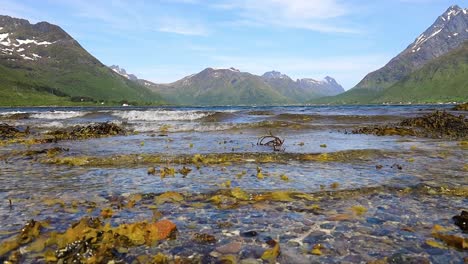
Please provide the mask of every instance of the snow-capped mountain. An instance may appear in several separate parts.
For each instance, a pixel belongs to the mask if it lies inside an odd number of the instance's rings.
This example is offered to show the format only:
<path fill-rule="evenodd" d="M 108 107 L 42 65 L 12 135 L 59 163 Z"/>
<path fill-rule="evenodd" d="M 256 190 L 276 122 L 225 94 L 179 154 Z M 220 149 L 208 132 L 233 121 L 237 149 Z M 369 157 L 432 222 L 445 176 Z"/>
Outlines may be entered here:
<path fill-rule="evenodd" d="M 319 97 L 330 96 L 336 95 L 340 93 L 344 92 L 343 87 L 336 82 L 336 80 L 328 76 L 323 79 L 325 80 L 317 80 L 310 78 L 298 79 L 295 81 L 293 80 L 287 75 L 277 71 L 270 71 L 262 75 L 262 78 L 273 88 L 285 96 L 293 99 L 297 102 L 304 102 L 311 99 Z"/>
<path fill-rule="evenodd" d="M 437 18 L 435 22 L 420 35 L 403 51 L 382 68 L 374 72 L 368 74 L 354 89 L 361 89 L 382 90 L 401 80 L 410 73 L 420 68 L 430 61 L 460 47 L 464 42 L 468 40 L 468 8 L 461 8 L 456 5 L 452 5 L 442 15 Z"/>
<path fill-rule="evenodd" d="M 32 24 L 27 20 L 0 15 L 0 84 L 0 93 L 10 96 L 12 101 L 22 99 L 21 103 L 31 104 L 27 101 L 36 98 L 46 98 L 45 105 L 49 100 L 54 102 L 71 100 L 80 101 L 107 101 L 118 102 L 122 100 L 144 102 L 161 99 L 161 98 L 141 85 L 132 82 L 114 73 L 89 53 L 71 36 L 58 26 L 45 22 Z"/>

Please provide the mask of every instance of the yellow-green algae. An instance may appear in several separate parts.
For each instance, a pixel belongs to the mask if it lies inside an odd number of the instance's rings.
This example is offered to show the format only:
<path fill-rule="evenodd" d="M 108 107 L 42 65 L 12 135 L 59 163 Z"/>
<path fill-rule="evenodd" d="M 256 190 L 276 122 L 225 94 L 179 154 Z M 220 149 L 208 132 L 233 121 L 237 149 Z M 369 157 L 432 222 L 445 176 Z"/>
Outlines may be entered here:
<path fill-rule="evenodd" d="M 201 154 L 188 155 L 144 154 L 138 154 L 116 155 L 103 157 L 95 156 L 82 156 L 64 157 L 46 158 L 41 160 L 44 163 L 75 166 L 118 166 L 148 165 L 155 164 L 165 164 L 169 163 L 176 164 L 213 165 L 219 164 L 242 163 L 250 162 L 263 163 L 287 163 L 291 161 L 316 162 L 349 162 L 368 161 L 378 157 L 391 156 L 394 152 L 370 149 L 364 150 L 352 150 L 324 153 L 223 153 Z"/>

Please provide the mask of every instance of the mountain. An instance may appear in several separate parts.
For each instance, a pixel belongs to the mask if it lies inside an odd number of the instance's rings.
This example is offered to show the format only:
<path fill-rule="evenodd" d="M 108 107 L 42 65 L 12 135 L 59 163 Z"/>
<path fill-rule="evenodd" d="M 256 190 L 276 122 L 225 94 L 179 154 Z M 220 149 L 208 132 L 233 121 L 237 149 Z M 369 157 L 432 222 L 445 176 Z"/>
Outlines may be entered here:
<path fill-rule="evenodd" d="M 344 90 L 332 77 L 326 77 L 324 81 L 318 81 L 311 79 L 303 79 L 294 81 L 288 76 L 279 72 L 275 71 L 268 72 L 261 76 L 254 75 L 246 72 L 242 72 L 234 68 L 224 69 L 219 69 L 207 68 L 199 73 L 191 75 L 173 83 L 167 84 L 157 84 L 149 85 L 150 88 L 163 96 L 167 101 L 179 104 L 190 105 L 262 105 L 289 104 L 302 103 L 309 99 L 329 95 L 334 95 Z"/>
<path fill-rule="evenodd" d="M 108 67 L 118 74 L 130 80 L 135 81 L 139 79 L 133 74 L 128 74 L 124 68 L 121 68 L 117 65 L 112 65 Z"/>
<path fill-rule="evenodd" d="M 30 24 L 27 20 L 14 18 L 7 16 L 0 16 L 0 105 L 63 105 L 72 104 L 72 101 L 104 101 L 115 102 L 124 101 L 154 103 L 162 101 L 161 97 L 138 83 L 126 79 L 108 68 L 86 51 L 81 45 L 62 29 L 58 26 L 44 22 Z"/>
<path fill-rule="evenodd" d="M 468 39 L 468 9 L 463 9 L 455 5 L 448 8 L 446 12 L 437 18 L 435 22 L 419 36 L 403 51 L 382 68 L 369 74 L 360 82 L 356 85 L 355 89 L 369 89 L 382 90 L 402 79 L 410 73 L 420 68 L 433 59 L 445 54 L 450 51 L 459 47 L 464 41 Z"/>
<path fill-rule="evenodd" d="M 226 69 L 219 69 L 207 68 L 199 73 L 191 75 L 173 83 L 167 84 L 159 84 L 151 86 L 151 89 L 161 94 L 167 100 L 174 103 L 186 105 L 265 105 L 284 104 L 291 103 L 291 100 L 280 94 L 263 81 L 261 77 L 232 68 Z"/>
<path fill-rule="evenodd" d="M 328 76 L 323 80 L 319 81 L 309 78 L 293 80 L 288 76 L 277 71 L 270 71 L 262 75 L 263 80 L 267 83 L 274 89 L 286 97 L 293 99 L 295 102 L 302 103 L 314 98 L 318 98 L 326 96 L 332 96 L 344 92 L 343 87 L 336 82 L 336 80 Z"/>
<path fill-rule="evenodd" d="M 438 17 L 434 23 L 420 35 L 404 50 L 384 66 L 376 71 L 370 73 L 353 88 L 346 92 L 337 96 L 315 100 L 312 102 L 329 103 L 361 103 L 382 102 L 380 98 L 390 98 L 383 95 L 391 92 L 385 92 L 386 89 L 395 85 L 399 82 L 408 78 L 415 72 L 434 60 L 462 46 L 464 42 L 468 40 L 468 8 L 463 9 L 455 5 L 449 7 L 442 15 Z M 440 93 L 452 89 L 456 90 L 460 88 L 445 85 L 439 87 Z M 427 85 L 432 81 L 424 80 L 421 84 Z M 436 82 L 429 85 L 435 88 Z M 419 96 L 413 95 L 413 100 Z M 423 88 L 419 88 L 418 91 L 422 91 Z M 425 96 L 421 94 L 421 100 Z M 453 69 L 454 72 L 459 69 Z"/>
<path fill-rule="evenodd" d="M 390 87 L 384 90 L 374 102 L 388 102 L 392 103 L 403 102 L 411 102 L 415 103 L 430 102 L 447 102 L 451 101 L 468 102 L 468 40 L 462 46 L 429 62 L 421 68 Z"/>

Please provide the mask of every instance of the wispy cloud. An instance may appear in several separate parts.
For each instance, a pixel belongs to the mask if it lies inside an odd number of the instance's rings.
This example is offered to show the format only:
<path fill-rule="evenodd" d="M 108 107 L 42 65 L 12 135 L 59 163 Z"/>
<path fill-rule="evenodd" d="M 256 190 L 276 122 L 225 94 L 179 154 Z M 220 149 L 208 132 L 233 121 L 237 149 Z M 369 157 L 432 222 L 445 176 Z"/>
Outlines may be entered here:
<path fill-rule="evenodd" d="M 183 13 L 174 13 L 168 14 L 163 12 L 164 8 L 156 3 L 152 5 L 153 10 L 148 10 L 144 3 L 139 1 L 132 2 L 119 0 L 98 1 L 90 0 L 69 0 L 65 1 L 51 0 L 61 5 L 68 6 L 74 16 L 84 18 L 101 22 L 107 27 L 121 31 L 144 31 L 148 32 L 156 30 L 162 32 L 184 35 L 207 35 L 209 31 L 205 25 L 200 21 L 193 21 L 190 17 L 186 17 Z M 187 4 L 197 2 L 194 0 L 177 0 L 178 2 Z"/>
<path fill-rule="evenodd" d="M 279 27 L 303 29 L 322 32 L 347 33 L 360 33 L 358 29 L 340 25 L 339 19 L 351 14 L 352 8 L 336 0 L 257 0 L 253 1 L 249 0 L 242 0 L 238 1 L 229 1 L 219 2 L 211 6 L 225 10 L 230 10 L 238 14 L 239 18 L 238 22 L 243 25 L 258 25 Z"/>
<path fill-rule="evenodd" d="M 185 20 L 187 19 L 169 17 L 159 19 L 159 24 L 157 28 L 158 31 L 179 34 L 184 35 L 201 36 L 205 36 L 209 34 L 209 29 L 199 22 L 191 21 Z"/>

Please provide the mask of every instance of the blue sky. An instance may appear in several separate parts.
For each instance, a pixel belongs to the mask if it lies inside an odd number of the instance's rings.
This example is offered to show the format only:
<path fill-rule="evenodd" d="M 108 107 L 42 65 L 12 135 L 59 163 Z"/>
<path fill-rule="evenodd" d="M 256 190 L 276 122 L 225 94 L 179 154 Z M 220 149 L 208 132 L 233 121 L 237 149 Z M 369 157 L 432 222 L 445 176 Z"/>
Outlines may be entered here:
<path fill-rule="evenodd" d="M 289 75 L 294 79 L 307 77 L 321 79 L 327 75 L 332 76 L 347 89 L 351 88 L 369 72 L 381 67 L 406 47 L 452 4 L 463 6 L 461 1 L 425 0 L 219 0 L 131 0 L 0 0 L 0 14 L 24 18 L 33 22 L 46 21 L 59 25 L 80 42 L 82 46 L 106 65 L 117 64 L 140 77 L 156 82 L 171 82 L 209 67 L 222 68 L 233 67 L 259 75 L 270 70 L 277 70 Z"/>

